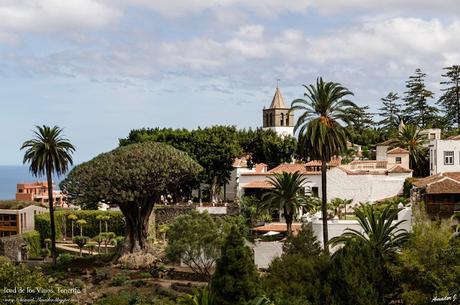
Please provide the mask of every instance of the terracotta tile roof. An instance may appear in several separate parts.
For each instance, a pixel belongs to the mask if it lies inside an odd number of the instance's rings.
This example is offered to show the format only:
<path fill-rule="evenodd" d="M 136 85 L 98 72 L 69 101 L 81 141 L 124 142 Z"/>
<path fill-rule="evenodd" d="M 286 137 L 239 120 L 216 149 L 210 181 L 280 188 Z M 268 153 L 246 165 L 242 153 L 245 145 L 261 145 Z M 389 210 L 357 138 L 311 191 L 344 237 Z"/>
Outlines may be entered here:
<path fill-rule="evenodd" d="M 269 189 L 274 187 L 266 181 L 253 181 L 248 183 L 247 183 L 241 186 L 241 187 L 246 189 L 250 188 L 255 189 Z"/>
<path fill-rule="evenodd" d="M 264 163 L 257 163 L 259 164 L 255 164 L 254 169 L 255 167 L 255 172 L 258 173 L 266 172 L 266 169 L 268 165 Z"/>
<path fill-rule="evenodd" d="M 388 151 L 387 154 L 407 154 L 410 152 L 405 149 L 399 147 L 395 147 L 397 148 L 394 148 Z"/>
<path fill-rule="evenodd" d="M 241 157 L 243 158 L 238 158 L 234 159 L 232 166 L 235 167 L 247 167 L 247 161 L 246 157 Z"/>
<path fill-rule="evenodd" d="M 395 166 L 389 169 L 388 172 L 389 173 L 409 173 L 413 171 L 411 170 L 406 168 L 400 165 L 395 165 Z"/>
<path fill-rule="evenodd" d="M 460 193 L 460 172 L 452 172 L 448 173 L 443 173 L 415 180 L 413 183 L 416 187 L 421 188 L 425 188 L 426 193 L 431 194 L 439 194 L 446 193 L 451 194 Z"/>
<path fill-rule="evenodd" d="M 333 167 L 341 165 L 341 158 L 332 158 L 330 162 L 327 163 L 328 166 Z M 311 160 L 304 165 L 307 166 L 311 166 L 309 167 L 316 166 L 321 166 L 322 162 L 319 160 Z"/>
<path fill-rule="evenodd" d="M 301 173 L 302 174 L 316 175 L 320 175 L 322 173 L 319 171 L 307 171 L 305 165 L 306 164 L 293 164 L 283 163 L 267 172 L 270 174 L 277 173 L 289 172 L 287 173 L 293 173 L 297 171 Z"/>
<path fill-rule="evenodd" d="M 453 135 L 455 136 L 451 136 L 446 139 L 450 140 L 460 140 L 460 135 Z"/>
<path fill-rule="evenodd" d="M 430 194 L 455 193 L 460 193 L 460 182 L 459 182 L 448 177 L 444 177 L 439 180 L 430 184 L 427 185 L 426 189 L 426 193 Z"/>
<path fill-rule="evenodd" d="M 267 224 L 263 226 L 253 228 L 253 230 L 261 232 L 267 232 L 271 231 L 278 232 L 286 232 L 287 230 L 287 225 L 284 223 L 273 223 L 271 224 Z M 299 223 L 293 223 L 292 226 L 292 230 L 294 231 L 298 231 L 301 229 L 302 225 Z"/>

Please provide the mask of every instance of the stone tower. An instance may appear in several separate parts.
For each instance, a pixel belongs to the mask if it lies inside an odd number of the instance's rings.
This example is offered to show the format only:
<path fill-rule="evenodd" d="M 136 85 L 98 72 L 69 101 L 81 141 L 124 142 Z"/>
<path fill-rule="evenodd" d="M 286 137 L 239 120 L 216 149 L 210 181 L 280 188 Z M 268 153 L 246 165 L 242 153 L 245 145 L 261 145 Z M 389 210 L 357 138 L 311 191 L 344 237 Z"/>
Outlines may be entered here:
<path fill-rule="evenodd" d="M 273 99 L 269 108 L 267 110 L 264 106 L 263 113 L 263 129 L 270 129 L 274 130 L 277 134 L 283 137 L 288 136 L 293 136 L 294 132 L 294 126 L 295 124 L 293 111 L 288 115 L 289 108 L 285 106 L 284 100 L 280 91 L 279 87 L 277 86 Z"/>

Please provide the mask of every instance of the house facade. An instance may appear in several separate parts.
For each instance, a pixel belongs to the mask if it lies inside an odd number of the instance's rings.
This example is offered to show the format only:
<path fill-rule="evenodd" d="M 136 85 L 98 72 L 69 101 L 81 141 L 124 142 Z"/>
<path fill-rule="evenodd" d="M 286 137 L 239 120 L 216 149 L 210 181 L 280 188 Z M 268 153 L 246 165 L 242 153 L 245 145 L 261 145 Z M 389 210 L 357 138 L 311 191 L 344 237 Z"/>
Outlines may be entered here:
<path fill-rule="evenodd" d="M 429 155 L 430 171 L 430 175 L 434 175 L 447 172 L 460 172 L 460 135 L 456 135 L 443 140 L 437 139 L 430 140 L 429 145 Z"/>
<path fill-rule="evenodd" d="M 355 160 L 348 164 L 340 164 L 339 159 L 333 160 L 328 164 L 327 179 L 327 191 L 328 199 L 340 198 L 343 199 L 352 199 L 355 206 L 362 202 L 373 202 L 393 197 L 402 193 L 405 179 L 412 176 L 412 170 L 408 168 L 409 160 L 409 155 L 407 151 L 401 148 L 397 148 L 389 151 L 387 160 L 373 160 L 361 161 Z M 292 173 L 297 171 L 307 177 L 304 187 L 309 189 L 314 196 L 319 196 L 321 193 L 321 174 L 318 161 L 309 161 L 311 162 L 300 164 L 282 164 L 275 168 L 266 172 L 247 172 L 241 173 L 238 182 L 238 195 L 252 195 L 272 187 L 266 180 L 275 173 L 290 172 Z"/>
<path fill-rule="evenodd" d="M 30 205 L 20 209 L 0 209 L 0 237 L 5 237 L 14 235 L 18 235 L 26 232 L 34 230 L 35 224 L 34 225 L 35 215 L 47 212 L 48 209 L 34 205 Z"/>
<path fill-rule="evenodd" d="M 31 183 L 23 183 L 17 184 L 16 197 L 15 195 L 17 201 L 32 201 L 38 203 L 42 205 L 48 205 L 48 186 L 47 182 L 35 182 Z M 53 184 L 53 196 L 54 202 L 56 206 L 62 206 L 60 207 L 66 206 L 66 198 L 60 190 L 55 190 Z"/>

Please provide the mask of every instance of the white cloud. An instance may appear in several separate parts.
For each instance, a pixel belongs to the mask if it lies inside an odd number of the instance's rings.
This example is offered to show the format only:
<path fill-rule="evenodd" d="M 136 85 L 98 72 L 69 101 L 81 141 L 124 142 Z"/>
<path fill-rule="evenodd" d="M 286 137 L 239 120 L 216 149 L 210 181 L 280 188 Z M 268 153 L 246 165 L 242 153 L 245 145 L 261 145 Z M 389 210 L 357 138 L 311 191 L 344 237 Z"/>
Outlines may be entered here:
<path fill-rule="evenodd" d="M 63 31 L 71 29 L 92 28 L 101 28 L 121 16 L 119 11 L 96 0 L 3 0 L 0 5 L 0 31 L 5 32 L 54 32 Z"/>

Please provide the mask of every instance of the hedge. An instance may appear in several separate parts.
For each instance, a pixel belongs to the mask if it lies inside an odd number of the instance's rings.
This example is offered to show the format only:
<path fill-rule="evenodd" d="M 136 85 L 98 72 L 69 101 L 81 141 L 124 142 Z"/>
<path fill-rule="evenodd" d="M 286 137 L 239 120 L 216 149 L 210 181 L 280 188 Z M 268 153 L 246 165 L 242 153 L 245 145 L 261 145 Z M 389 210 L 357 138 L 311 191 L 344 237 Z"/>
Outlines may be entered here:
<path fill-rule="evenodd" d="M 59 210 L 55 212 L 55 217 L 56 239 L 58 240 L 63 238 L 65 228 L 67 239 L 71 239 L 71 222 L 68 218 L 68 215 L 72 214 L 76 215 L 79 219 L 84 219 L 87 223 L 83 228 L 83 235 L 93 238 L 99 234 L 99 221 L 95 218 L 100 215 L 109 216 L 108 225 L 108 230 L 115 233 L 118 236 L 124 236 L 125 232 L 125 220 L 123 214 L 119 211 L 80 210 Z M 44 239 L 50 238 L 51 232 L 49 213 L 35 215 L 35 228 L 40 234 L 40 241 L 43 246 L 44 244 Z M 80 235 L 80 227 L 74 222 L 74 236 Z M 105 232 L 105 222 L 102 222 L 102 231 Z"/>
<path fill-rule="evenodd" d="M 22 234 L 22 237 L 27 244 L 28 248 L 28 253 L 29 257 L 39 257 L 41 248 L 40 241 L 40 236 L 39 232 L 34 230 L 35 231 L 30 231 Z"/>

